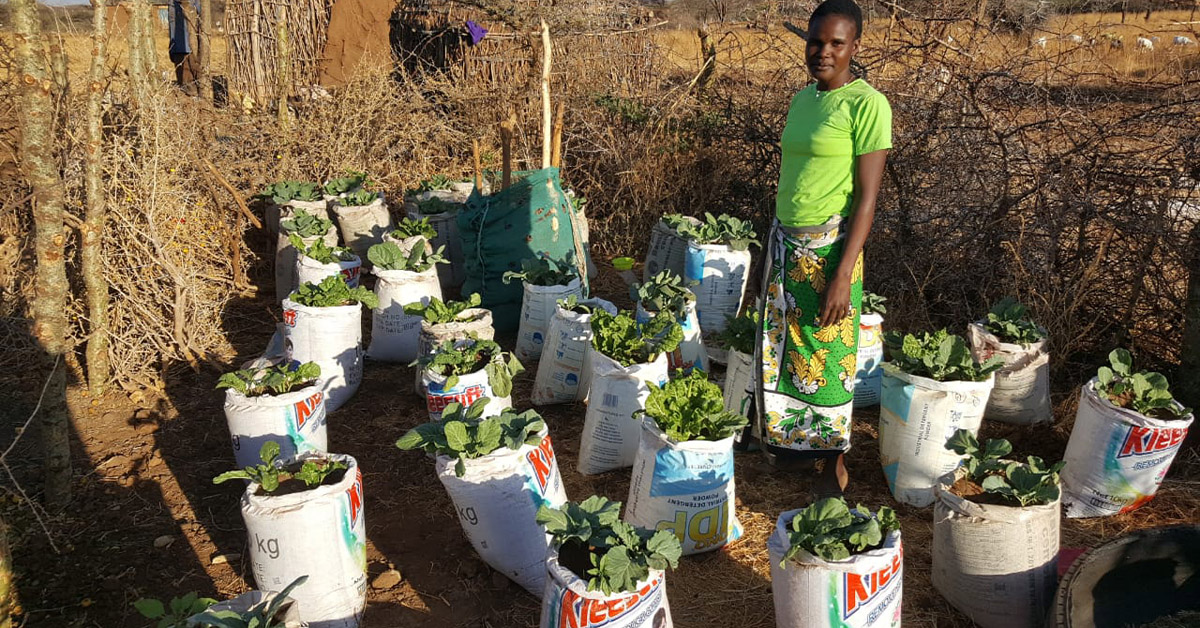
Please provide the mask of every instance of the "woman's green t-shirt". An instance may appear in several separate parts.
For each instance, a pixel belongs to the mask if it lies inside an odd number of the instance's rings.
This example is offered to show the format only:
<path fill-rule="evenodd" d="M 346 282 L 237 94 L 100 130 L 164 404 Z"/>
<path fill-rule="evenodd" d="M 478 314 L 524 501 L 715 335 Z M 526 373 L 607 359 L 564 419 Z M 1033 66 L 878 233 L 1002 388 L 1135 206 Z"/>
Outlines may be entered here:
<path fill-rule="evenodd" d="M 892 113 L 886 97 L 863 80 L 856 79 L 839 88 L 823 92 L 817 90 L 815 83 L 797 93 L 791 103 L 781 141 L 782 156 L 776 210 L 778 220 L 785 226 L 799 227 L 823 224 L 836 215 L 848 216 L 853 202 L 855 165 L 857 156 L 892 147 L 891 134 Z"/>

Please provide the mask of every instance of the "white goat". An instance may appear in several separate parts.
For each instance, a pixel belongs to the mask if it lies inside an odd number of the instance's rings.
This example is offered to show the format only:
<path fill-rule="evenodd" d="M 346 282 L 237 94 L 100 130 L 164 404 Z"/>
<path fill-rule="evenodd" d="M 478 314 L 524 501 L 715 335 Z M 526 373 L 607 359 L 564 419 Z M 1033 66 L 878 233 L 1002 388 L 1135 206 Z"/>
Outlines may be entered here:
<path fill-rule="evenodd" d="M 1191 46 L 1196 44 L 1196 42 L 1186 36 L 1175 36 L 1172 43 L 1176 46 Z"/>
<path fill-rule="evenodd" d="M 1066 39 L 1071 42 L 1077 44 L 1081 44 L 1084 40 L 1082 36 L 1074 33 L 1067 36 Z"/>
<path fill-rule="evenodd" d="M 1047 42 L 1047 37 L 1043 37 L 1036 38 L 1033 42 L 1033 44 L 1041 48 L 1046 48 Z"/>
<path fill-rule="evenodd" d="M 1150 39 L 1139 35 L 1136 39 L 1136 48 L 1141 50 L 1154 51 L 1154 42 Z"/>

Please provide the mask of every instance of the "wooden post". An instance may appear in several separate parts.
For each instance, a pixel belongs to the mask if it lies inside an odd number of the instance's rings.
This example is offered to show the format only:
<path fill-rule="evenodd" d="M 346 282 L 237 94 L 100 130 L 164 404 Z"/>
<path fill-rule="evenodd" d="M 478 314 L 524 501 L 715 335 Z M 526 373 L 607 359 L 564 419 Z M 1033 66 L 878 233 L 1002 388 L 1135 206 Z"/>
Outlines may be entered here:
<path fill-rule="evenodd" d="M 109 298 L 109 285 L 103 273 L 102 243 L 106 219 L 106 200 L 103 179 L 103 158 L 102 101 L 105 90 L 106 52 L 107 39 L 105 7 L 101 4 L 93 12 L 93 49 L 88 81 L 86 166 L 85 173 L 86 199 L 87 204 L 84 223 L 81 229 L 81 273 L 87 296 L 89 329 L 85 355 L 89 388 L 94 396 L 102 395 L 110 377 L 108 308 Z"/>
<path fill-rule="evenodd" d="M 133 0 L 129 16 L 129 21 L 127 25 L 129 64 L 128 75 L 132 85 L 133 94 L 137 105 L 141 106 L 146 88 L 146 68 L 143 56 L 143 23 L 140 17 L 141 4 L 146 0 Z"/>
<path fill-rule="evenodd" d="M 290 125 L 288 102 L 290 96 L 291 78 L 291 58 L 286 5 L 282 4 L 277 7 L 276 21 L 277 25 L 276 60 L 277 74 L 278 123 L 282 132 L 286 133 L 289 129 Z"/>
<path fill-rule="evenodd" d="M 472 141 L 472 150 L 474 169 L 474 182 L 476 190 L 482 193 L 483 184 L 482 183 L 483 179 L 479 141 L 476 137 Z"/>
<path fill-rule="evenodd" d="M 542 137 L 543 141 L 542 162 L 542 168 L 551 168 L 551 120 L 550 79 L 552 54 L 550 34 L 547 23 L 542 19 L 541 24 L 541 37 L 543 48 L 542 81 L 541 89 L 542 93 Z"/>
<path fill-rule="evenodd" d="M 40 423 L 45 461 L 45 497 L 48 506 L 57 509 L 69 503 L 71 491 L 71 469 L 66 391 L 65 366 L 59 364 L 67 350 L 66 332 L 67 328 L 66 305 L 69 286 L 65 270 L 65 209 L 62 181 L 54 153 L 52 77 L 45 65 L 46 52 L 36 0 L 10 0 L 13 24 L 14 56 L 19 74 L 20 92 L 18 123 L 21 130 L 19 148 L 23 172 L 33 191 L 32 196 L 36 261 L 35 292 L 32 305 L 33 333 L 46 354 L 49 373 L 42 405 Z"/>
<path fill-rule="evenodd" d="M 213 90 L 211 66 L 211 36 L 213 28 L 212 10 L 212 0 L 201 0 L 200 11 L 200 24 L 198 40 L 199 56 L 199 66 L 200 70 L 198 78 L 201 98 L 207 103 L 213 103 Z"/>
<path fill-rule="evenodd" d="M 553 134 L 553 147 L 551 161 L 552 167 L 562 168 L 562 143 L 563 127 L 565 112 L 565 102 L 560 100 L 556 109 L 555 120 Z"/>
<path fill-rule="evenodd" d="M 511 183 L 512 161 L 512 156 L 511 145 L 515 128 L 515 114 L 511 110 L 508 118 L 501 123 L 500 127 L 502 146 L 502 176 L 501 189 L 507 189 Z"/>
<path fill-rule="evenodd" d="M 1184 404 L 1193 407 L 1200 405 L 1200 225 L 1193 228 L 1191 235 L 1191 258 L 1188 262 L 1189 276 L 1184 310 L 1185 318 L 1181 356 L 1181 365 L 1177 375 L 1171 382 L 1172 388 L 1177 390 L 1177 395 Z"/>

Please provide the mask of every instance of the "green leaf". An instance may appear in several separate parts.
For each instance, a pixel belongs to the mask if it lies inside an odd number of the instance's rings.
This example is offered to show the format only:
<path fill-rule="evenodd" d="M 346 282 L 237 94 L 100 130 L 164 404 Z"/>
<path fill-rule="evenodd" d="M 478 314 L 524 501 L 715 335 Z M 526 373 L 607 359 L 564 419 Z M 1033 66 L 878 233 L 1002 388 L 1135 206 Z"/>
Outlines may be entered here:
<path fill-rule="evenodd" d="M 979 444 L 975 436 L 971 431 L 964 429 L 958 429 L 946 443 L 945 448 L 951 450 L 960 455 L 975 455 L 979 450 Z"/>
<path fill-rule="evenodd" d="M 150 619 L 155 619 L 165 616 L 166 610 L 162 602 L 156 599 L 143 598 L 134 602 L 133 605 L 138 612 L 144 617 Z"/>
<path fill-rule="evenodd" d="M 466 424 L 458 421 L 452 421 L 445 424 L 445 433 L 448 445 L 454 451 L 462 451 L 466 450 L 469 440 Z"/>

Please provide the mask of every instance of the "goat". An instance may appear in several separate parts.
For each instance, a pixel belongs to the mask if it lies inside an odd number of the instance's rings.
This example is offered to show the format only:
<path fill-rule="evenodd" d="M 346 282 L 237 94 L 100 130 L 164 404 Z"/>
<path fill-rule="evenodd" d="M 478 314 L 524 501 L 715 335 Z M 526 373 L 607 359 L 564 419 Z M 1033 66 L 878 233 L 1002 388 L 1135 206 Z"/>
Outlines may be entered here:
<path fill-rule="evenodd" d="M 1143 50 L 1154 51 L 1154 42 L 1150 39 L 1139 35 L 1136 39 L 1136 46 L 1139 50 Z"/>
<path fill-rule="evenodd" d="M 1196 44 L 1196 42 L 1186 36 L 1175 36 L 1172 43 L 1176 46 L 1191 46 Z"/>

